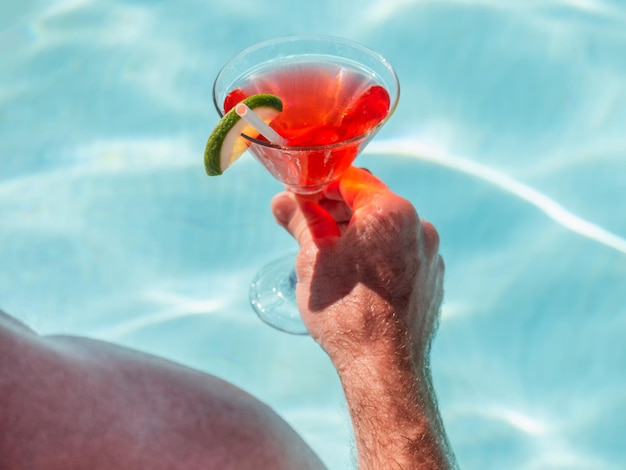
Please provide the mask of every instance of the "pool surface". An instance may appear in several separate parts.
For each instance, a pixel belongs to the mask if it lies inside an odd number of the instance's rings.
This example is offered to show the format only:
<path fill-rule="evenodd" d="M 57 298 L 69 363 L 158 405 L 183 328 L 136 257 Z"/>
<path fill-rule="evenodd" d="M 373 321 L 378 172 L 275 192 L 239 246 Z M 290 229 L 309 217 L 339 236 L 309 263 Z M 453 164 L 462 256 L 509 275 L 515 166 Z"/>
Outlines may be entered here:
<path fill-rule="evenodd" d="M 259 267 L 297 246 L 274 222 L 267 205 L 280 186 L 249 155 L 239 161 L 222 178 L 206 178 L 202 162 L 205 141 L 218 118 L 211 101 L 211 85 L 222 64 L 244 47 L 271 37 L 299 33 L 327 33 L 359 41 L 383 54 L 397 68 L 402 90 L 398 111 L 358 161 L 414 203 L 420 215 L 437 225 L 447 266 L 446 295 L 440 328 L 433 347 L 434 380 L 444 421 L 462 469 L 620 469 L 626 461 L 626 190 L 626 5 L 616 0 L 478 1 L 354 0 L 308 2 L 266 1 L 163 1 L 31 0 L 0 5 L 0 307 L 42 333 L 71 333 L 100 338 L 154 353 L 228 379 L 271 405 L 304 436 L 332 470 L 354 466 L 349 421 L 338 378 L 323 352 L 307 337 L 295 337 L 272 330 L 257 319 L 247 303 L 248 284 Z"/>

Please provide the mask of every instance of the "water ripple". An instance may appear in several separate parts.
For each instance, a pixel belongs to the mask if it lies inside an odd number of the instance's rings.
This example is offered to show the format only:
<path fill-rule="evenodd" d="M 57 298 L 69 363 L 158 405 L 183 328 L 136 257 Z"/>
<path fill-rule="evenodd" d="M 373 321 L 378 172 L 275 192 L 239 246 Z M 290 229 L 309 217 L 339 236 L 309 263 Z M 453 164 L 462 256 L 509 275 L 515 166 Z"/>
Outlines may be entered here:
<path fill-rule="evenodd" d="M 425 143 L 413 140 L 388 140 L 371 143 L 365 151 L 366 154 L 391 154 L 430 162 L 442 166 L 479 178 L 535 206 L 553 220 L 565 228 L 580 235 L 626 255 L 626 239 L 619 236 L 573 213 L 554 200 L 537 190 L 493 168 L 479 164 L 469 159 L 448 154 L 446 151 Z"/>
<path fill-rule="evenodd" d="M 102 337 L 110 341 L 117 340 L 123 337 L 144 329 L 168 322 L 179 320 L 184 317 L 201 316 L 216 314 L 232 301 L 231 294 L 213 299 L 189 297 L 175 293 L 170 293 L 156 290 L 145 293 L 146 299 L 166 307 L 152 313 L 121 322 L 96 332 L 95 336 Z"/>

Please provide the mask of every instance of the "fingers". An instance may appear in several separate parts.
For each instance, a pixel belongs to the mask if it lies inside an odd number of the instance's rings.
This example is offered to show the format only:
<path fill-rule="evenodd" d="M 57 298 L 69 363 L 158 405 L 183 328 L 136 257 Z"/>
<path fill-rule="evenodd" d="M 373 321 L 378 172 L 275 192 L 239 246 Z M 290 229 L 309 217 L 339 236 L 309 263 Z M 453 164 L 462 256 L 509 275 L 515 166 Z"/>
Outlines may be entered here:
<path fill-rule="evenodd" d="M 404 215 L 408 225 L 417 222 L 414 208 L 409 202 L 391 192 L 385 184 L 367 170 L 354 167 L 350 167 L 338 182 L 330 184 L 324 192 L 324 197 L 309 198 L 286 192 L 278 194 L 272 202 L 272 210 L 278 222 L 302 245 L 309 242 L 319 244 L 322 240 L 340 236 L 351 221 L 354 213 L 363 208 L 359 219 L 367 212 L 377 213 L 390 211 Z M 427 227 L 427 235 L 434 235 L 434 252 L 437 248 L 438 242 L 435 230 Z"/>
<path fill-rule="evenodd" d="M 438 253 L 440 242 L 439 234 L 433 225 L 429 222 L 420 218 L 420 221 L 424 238 L 424 243 L 426 248 L 431 255 L 434 255 Z"/>
<path fill-rule="evenodd" d="M 361 207 L 369 202 L 373 196 L 389 191 L 386 185 L 369 171 L 352 166 L 345 171 L 341 179 L 337 182 L 331 183 L 326 189 L 324 193 L 325 197 L 332 200 L 343 200 L 351 209 L 356 211 Z"/>
<path fill-rule="evenodd" d="M 278 223 L 286 229 L 298 242 L 302 246 L 311 242 L 318 244 L 323 240 L 340 236 L 340 230 L 334 218 L 330 213 L 318 204 L 310 200 L 305 199 L 288 192 L 283 192 L 274 197 L 271 204 L 272 211 Z"/>
<path fill-rule="evenodd" d="M 278 224 L 286 228 L 293 217 L 295 212 L 297 209 L 297 205 L 293 193 L 281 192 L 276 195 L 272 200 L 270 206 L 273 214 Z"/>
<path fill-rule="evenodd" d="M 352 216 L 352 210 L 342 201 L 338 201 L 325 199 L 321 199 L 319 202 L 320 206 L 330 214 L 337 223 L 337 224 L 348 223 Z"/>

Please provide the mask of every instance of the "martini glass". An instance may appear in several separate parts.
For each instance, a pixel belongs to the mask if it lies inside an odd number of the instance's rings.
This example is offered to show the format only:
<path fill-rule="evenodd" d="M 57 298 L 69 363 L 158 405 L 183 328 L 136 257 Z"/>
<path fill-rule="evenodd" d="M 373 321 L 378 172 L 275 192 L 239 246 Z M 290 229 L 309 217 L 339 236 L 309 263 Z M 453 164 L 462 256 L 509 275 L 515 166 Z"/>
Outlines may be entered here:
<path fill-rule="evenodd" d="M 213 94 L 214 103 L 220 116 L 246 96 L 261 93 L 270 93 L 282 98 L 284 110 L 270 125 L 286 140 L 281 143 L 269 142 L 262 137 L 256 138 L 242 134 L 249 142 L 249 149 L 256 159 L 279 181 L 290 191 L 313 198 L 322 191 L 326 185 L 338 179 L 392 114 L 397 106 L 399 95 L 399 83 L 393 68 L 382 56 L 355 42 L 329 36 L 290 36 L 260 43 L 243 51 L 230 60 L 219 73 L 214 83 Z M 308 334 L 296 306 L 295 290 L 297 279 L 294 269 L 295 255 L 291 254 L 273 262 L 262 268 L 251 283 L 250 290 L 251 305 L 262 320 L 277 329 L 294 334 Z"/>

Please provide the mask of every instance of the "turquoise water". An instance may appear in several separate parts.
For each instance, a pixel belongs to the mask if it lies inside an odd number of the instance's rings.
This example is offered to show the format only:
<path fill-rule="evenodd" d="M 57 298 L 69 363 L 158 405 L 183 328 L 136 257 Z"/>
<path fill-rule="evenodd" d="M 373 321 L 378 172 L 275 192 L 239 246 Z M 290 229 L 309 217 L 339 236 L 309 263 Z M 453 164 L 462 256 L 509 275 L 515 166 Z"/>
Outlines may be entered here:
<path fill-rule="evenodd" d="M 41 1 L 3 2 L 0 8 L 0 306 L 43 333 L 62 332 L 92 336 L 152 352 L 228 379 L 270 404 L 305 437 L 333 470 L 352 466 L 349 424 L 339 383 L 326 357 L 310 339 L 279 334 L 258 321 L 247 304 L 248 282 L 261 265 L 296 247 L 274 223 L 268 209 L 269 200 L 281 187 L 251 158 L 243 158 L 223 178 L 207 179 L 201 164 L 205 139 L 218 118 L 211 104 L 211 84 L 221 65 L 243 47 L 270 37 L 296 33 L 328 33 L 360 41 L 385 55 L 397 69 L 402 85 L 401 103 L 394 117 L 359 160 L 415 204 L 420 214 L 437 225 L 447 266 L 446 296 L 441 325 L 433 349 L 434 378 L 445 423 L 463 469 L 619 469 L 626 460 L 623 436 L 626 430 L 626 219 L 626 5 L 615 0 L 477 1 L 355 0 L 309 2 L 263 1 Z"/>

